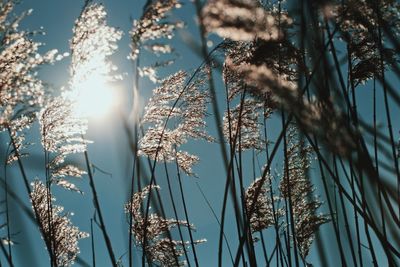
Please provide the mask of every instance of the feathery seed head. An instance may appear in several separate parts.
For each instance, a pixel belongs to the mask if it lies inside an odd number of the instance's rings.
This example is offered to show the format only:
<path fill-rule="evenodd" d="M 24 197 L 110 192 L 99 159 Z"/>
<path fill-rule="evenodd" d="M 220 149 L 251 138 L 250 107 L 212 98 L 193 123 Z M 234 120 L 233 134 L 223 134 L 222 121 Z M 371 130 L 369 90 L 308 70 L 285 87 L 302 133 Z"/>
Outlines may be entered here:
<path fill-rule="evenodd" d="M 80 252 L 78 245 L 78 240 L 89 236 L 88 234 L 79 230 L 78 227 L 74 226 L 70 220 L 70 215 L 64 212 L 62 206 L 53 205 L 55 198 L 48 191 L 45 185 L 37 180 L 32 183 L 32 192 L 30 196 L 32 205 L 33 206 L 42 231 L 43 237 L 49 245 L 51 243 L 51 249 L 58 266 L 72 266 L 76 257 Z"/>
<path fill-rule="evenodd" d="M 131 39 L 131 53 L 130 57 L 133 61 L 137 58 L 139 51 L 141 45 L 150 40 L 154 40 L 162 38 L 166 38 L 171 39 L 174 35 L 174 31 L 178 28 L 183 28 L 183 23 L 178 21 L 174 23 L 170 22 L 165 22 L 167 15 L 173 8 L 180 8 L 181 6 L 178 0 L 158 0 L 152 2 L 145 11 L 144 14 L 140 20 L 134 20 L 131 32 L 130 31 Z M 162 53 L 171 52 L 170 46 L 166 45 L 155 44 L 150 46 L 153 51 Z"/>
<path fill-rule="evenodd" d="M 208 102 L 208 94 L 201 88 L 204 83 L 204 78 L 202 73 L 198 74 L 189 84 L 185 84 L 187 76 L 186 72 L 180 71 L 163 80 L 160 86 L 153 90 L 153 95 L 149 101 L 145 108 L 145 114 L 142 122 L 149 125 L 145 132 L 144 136 L 139 140 L 139 154 L 147 156 L 154 160 L 169 162 L 176 160 L 180 168 L 189 175 L 194 175 L 191 168 L 198 160 L 198 157 L 183 151 L 179 151 L 178 148 L 187 142 L 189 138 L 213 141 L 204 130 L 206 126 L 204 119 L 206 115 L 206 105 Z"/>
<path fill-rule="evenodd" d="M 212 0 L 205 6 L 202 12 L 202 21 L 208 33 L 209 32 L 214 32 L 224 38 L 228 38 L 235 41 L 252 41 L 258 38 L 266 41 L 280 39 L 282 34 L 277 26 L 277 22 L 273 13 L 265 10 L 257 1 L 247 0 Z M 283 14 L 280 16 L 280 24 L 291 24 L 291 20 Z"/>
<path fill-rule="evenodd" d="M 179 258 L 184 255 L 183 247 L 190 245 L 190 242 L 184 242 L 170 239 L 166 233 L 176 226 L 193 228 L 194 226 L 190 224 L 186 221 L 163 218 L 153 213 L 148 215 L 147 220 L 146 217 L 141 211 L 142 204 L 144 200 L 153 189 L 160 190 L 159 186 L 152 185 L 144 187 L 141 192 L 135 193 L 130 201 L 125 206 L 125 213 L 131 215 L 133 219 L 132 231 L 138 244 L 142 246 L 146 243 L 146 247 L 143 248 L 148 259 L 154 263 L 163 266 L 176 266 L 176 262 L 181 266 L 185 266 L 185 261 L 181 261 Z M 195 240 L 193 244 L 198 244 L 206 241 L 202 239 L 200 240 Z M 146 236 L 146 242 L 144 239 Z"/>
<path fill-rule="evenodd" d="M 314 237 L 315 233 L 321 225 L 329 221 L 328 217 L 325 215 L 315 213 L 321 204 L 320 200 L 313 196 L 314 189 L 306 173 L 310 165 L 311 148 L 298 139 L 297 134 L 297 129 L 293 127 L 288 130 L 288 143 L 287 156 L 288 162 L 285 164 L 284 173 L 280 183 L 280 188 L 283 198 L 291 198 L 294 222 L 292 222 L 295 226 L 295 238 L 301 254 L 304 259 L 307 256 Z"/>

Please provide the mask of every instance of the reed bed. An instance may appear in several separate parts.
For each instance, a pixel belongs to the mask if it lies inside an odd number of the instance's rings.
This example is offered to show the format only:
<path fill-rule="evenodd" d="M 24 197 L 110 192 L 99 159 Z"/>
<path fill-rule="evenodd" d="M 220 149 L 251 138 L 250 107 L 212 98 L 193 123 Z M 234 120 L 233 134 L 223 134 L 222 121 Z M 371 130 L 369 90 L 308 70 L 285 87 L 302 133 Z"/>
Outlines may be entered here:
<path fill-rule="evenodd" d="M 337 266 L 398 266 L 400 262 L 400 150 L 398 113 L 400 98 L 397 88 L 400 72 L 399 63 L 400 3 L 393 0 L 285 0 L 192 0 L 149 0 L 136 6 L 142 13 L 134 19 L 128 32 L 110 25 L 106 6 L 94 0 L 72 3 L 83 6 L 74 23 L 68 52 L 62 53 L 55 49 L 47 52 L 39 41 L 44 31 L 22 30 L 20 24 L 32 11 L 14 14 L 19 1 L 3 0 L 0 4 L 0 126 L 2 158 L 0 208 L 0 266 L 26 266 L 34 263 L 38 266 Z M 101 83 L 111 86 L 125 79 L 124 93 L 128 101 L 122 101 L 113 119 L 120 122 L 119 136 L 112 136 L 125 146 L 116 149 L 119 157 L 125 159 L 110 170 L 98 164 L 99 156 L 92 152 L 104 144 L 91 141 L 89 113 L 99 101 Z M 69 81 L 60 89 L 50 87 L 46 75 L 41 75 L 41 66 L 51 68 L 61 61 L 70 62 L 65 74 Z M 129 70 L 120 70 L 112 57 L 120 51 L 123 38 L 129 38 Z M 179 19 L 179 11 L 190 6 L 197 23 Z M 197 65 L 185 59 L 184 51 L 192 51 L 200 60 Z M 81 209 L 91 215 L 77 219 L 73 214 Z M 111 187 L 104 189 L 104 183 L 121 184 L 124 190 Z M 31 246 L 38 246 L 42 252 L 39 256 L 29 252 Z M 112 182 L 104 182 L 99 176 L 111 176 Z M 84 102 L 91 88 L 99 89 Z M 33 259 L 30 264 L 23 257 L 24 253 Z M 110 154 L 99 157 L 111 161 Z M 125 170 L 124 177 L 114 176 Z M 104 123 L 101 129 L 112 127 Z"/>

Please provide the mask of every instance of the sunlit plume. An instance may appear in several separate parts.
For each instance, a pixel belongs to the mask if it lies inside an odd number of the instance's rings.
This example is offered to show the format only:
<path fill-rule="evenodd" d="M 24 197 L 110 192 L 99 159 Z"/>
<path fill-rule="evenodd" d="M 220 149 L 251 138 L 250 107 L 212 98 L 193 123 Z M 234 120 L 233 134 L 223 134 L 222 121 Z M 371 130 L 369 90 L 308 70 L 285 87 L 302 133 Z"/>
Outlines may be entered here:
<path fill-rule="evenodd" d="M 56 200 L 52 193 L 49 193 L 45 185 L 40 180 L 36 180 L 31 184 L 32 188 L 32 192 L 30 193 L 30 197 L 33 209 L 34 209 L 36 218 L 41 229 L 41 233 L 43 238 L 47 244 L 52 254 L 55 258 L 56 266 L 64 267 L 65 266 L 72 266 L 77 256 L 80 252 L 78 241 L 89 236 L 89 234 L 80 230 L 80 229 L 72 224 L 71 219 L 72 213 L 65 212 L 64 207 L 53 204 Z"/>
<path fill-rule="evenodd" d="M 121 38 L 122 32 L 106 24 L 106 13 L 104 7 L 98 4 L 90 4 L 84 10 L 79 19 L 75 23 L 73 39 L 71 41 L 72 58 L 71 71 L 70 90 L 64 92 L 64 96 L 70 99 L 74 102 L 74 109 L 75 115 L 82 117 L 101 117 L 108 113 L 117 102 L 115 88 L 112 88 L 112 82 L 119 78 L 115 75 L 116 67 L 110 62 L 109 57 L 116 51 L 117 47 L 116 42 Z"/>

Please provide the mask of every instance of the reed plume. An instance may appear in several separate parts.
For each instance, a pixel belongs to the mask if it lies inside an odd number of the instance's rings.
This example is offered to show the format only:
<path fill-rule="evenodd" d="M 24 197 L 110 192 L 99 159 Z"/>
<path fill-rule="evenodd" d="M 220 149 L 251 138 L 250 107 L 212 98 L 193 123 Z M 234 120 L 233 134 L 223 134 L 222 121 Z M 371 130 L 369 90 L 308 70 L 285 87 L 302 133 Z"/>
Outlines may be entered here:
<path fill-rule="evenodd" d="M 131 44 L 131 52 L 129 58 L 137 63 L 137 74 L 141 77 L 146 77 L 154 83 L 158 83 L 162 82 L 157 73 L 158 69 L 162 67 L 166 67 L 170 65 L 174 62 L 174 59 L 170 59 L 163 61 L 159 61 L 149 66 L 139 66 L 138 59 L 140 51 L 143 48 L 152 54 L 158 55 L 166 55 L 174 53 L 175 49 L 169 44 L 163 41 L 163 39 L 173 39 L 176 30 L 183 27 L 184 25 L 182 21 L 172 21 L 169 17 L 170 13 L 175 9 L 179 9 L 181 5 L 180 1 L 176 0 L 162 0 L 160 1 L 148 1 L 144 8 L 141 18 L 133 21 L 132 28 L 130 32 Z"/>
<path fill-rule="evenodd" d="M 32 205 L 36 213 L 37 219 L 42 230 L 43 237 L 51 246 L 52 253 L 56 260 L 56 266 L 72 266 L 77 256 L 80 252 L 78 245 L 78 240 L 89 236 L 88 234 L 79 230 L 79 228 L 73 225 L 70 219 L 72 214 L 64 212 L 64 208 L 62 206 L 54 205 L 55 198 L 48 191 L 45 185 L 37 180 L 32 183 L 32 191 L 30 195 Z"/>
<path fill-rule="evenodd" d="M 67 90 L 64 95 L 73 101 L 77 101 L 84 92 L 90 88 L 93 84 L 98 84 L 111 82 L 117 79 L 123 79 L 120 75 L 115 74 L 117 68 L 108 58 L 118 49 L 117 42 L 122 38 L 122 31 L 107 25 L 107 13 L 103 5 L 90 3 L 83 10 L 80 16 L 76 21 L 73 30 L 73 37 L 70 42 L 71 54 L 72 58 L 70 68 L 71 78 L 69 86 L 71 90 Z M 80 115 L 85 116 L 85 114 Z"/>
<path fill-rule="evenodd" d="M 37 71 L 41 66 L 53 63 L 57 60 L 61 60 L 64 56 L 59 54 L 56 49 L 51 50 L 43 54 L 39 52 L 42 44 L 33 40 L 33 36 L 42 34 L 42 31 L 26 31 L 18 29 L 21 21 L 31 14 L 32 10 L 26 11 L 14 18 L 12 12 L 15 6 L 15 1 L 2 1 L 0 4 L 0 32 L 1 36 L 0 55 L 0 131 L 8 130 L 14 146 L 9 155 L 7 162 L 10 163 L 15 161 L 19 158 L 28 154 L 22 150 L 28 145 L 25 141 L 25 137 L 24 130 L 28 129 L 37 118 L 37 112 L 42 107 L 45 96 L 45 86 Z"/>
<path fill-rule="evenodd" d="M 163 218 L 156 214 L 150 213 L 147 217 L 141 213 L 143 202 L 151 190 L 159 190 L 160 186 L 145 186 L 140 192 L 135 193 L 130 201 L 125 206 L 125 213 L 130 214 L 133 218 L 133 222 L 131 230 L 138 245 L 146 244 L 146 247 L 142 248 L 150 261 L 155 264 L 163 266 L 176 266 L 177 262 L 181 267 L 187 264 L 185 261 L 177 260 L 184 255 L 184 248 L 192 243 L 188 241 L 184 241 L 174 240 L 167 237 L 167 232 L 176 227 L 188 227 L 193 228 L 194 226 L 183 220 L 167 219 Z M 206 240 L 202 239 L 200 240 L 195 240 L 194 244 L 204 243 Z M 147 241 L 143 241 L 145 237 Z"/>
<path fill-rule="evenodd" d="M 270 196 L 270 189 L 268 184 L 267 184 L 270 179 L 263 179 L 259 178 L 252 182 L 245 192 L 245 196 L 246 210 L 247 214 L 251 214 L 249 220 L 251 227 L 252 232 L 256 232 L 264 230 L 274 225 L 277 220 L 283 215 L 283 210 L 281 209 L 274 210 L 272 206 L 274 202 L 272 200 Z M 255 194 L 259 188 L 258 196 Z M 276 198 L 275 203 L 278 202 Z M 250 209 L 253 207 L 253 210 Z"/>
<path fill-rule="evenodd" d="M 71 154 L 86 152 L 88 141 L 83 138 L 83 134 L 87 131 L 87 121 L 79 117 L 74 114 L 72 102 L 60 96 L 54 99 L 43 108 L 39 115 L 39 119 L 41 134 L 41 141 L 48 160 L 46 168 L 48 168 L 50 176 L 49 178 L 50 182 L 61 186 L 66 189 L 76 191 L 82 193 L 75 184 L 67 180 L 66 177 L 81 177 L 86 172 L 71 164 L 64 164 L 66 157 Z"/>
<path fill-rule="evenodd" d="M 284 172 L 280 182 L 280 190 L 283 197 L 291 201 L 293 221 L 295 231 L 293 234 L 302 256 L 305 259 L 308 254 L 316 232 L 321 225 L 329 221 L 328 217 L 323 214 L 317 214 L 317 210 L 322 204 L 320 200 L 313 195 L 314 187 L 309 180 L 307 175 L 307 171 L 311 163 L 311 147 L 306 145 L 303 141 L 299 140 L 298 133 L 294 126 L 288 130 L 287 162 L 285 164 Z"/>
<path fill-rule="evenodd" d="M 201 75 L 192 81 L 190 81 L 186 85 L 187 73 L 180 71 L 163 80 L 160 86 L 153 90 L 153 95 L 146 106 L 142 122 L 150 125 L 145 131 L 144 135 L 139 141 L 139 154 L 147 156 L 154 160 L 161 161 L 172 162 L 176 159 L 180 168 L 188 175 L 193 175 L 192 166 L 199 160 L 197 156 L 190 154 L 186 151 L 178 150 L 180 146 L 188 142 L 188 138 L 212 140 L 205 131 L 206 125 L 204 119 L 206 115 L 206 105 L 208 101 L 208 94 L 202 88 L 204 80 Z"/>

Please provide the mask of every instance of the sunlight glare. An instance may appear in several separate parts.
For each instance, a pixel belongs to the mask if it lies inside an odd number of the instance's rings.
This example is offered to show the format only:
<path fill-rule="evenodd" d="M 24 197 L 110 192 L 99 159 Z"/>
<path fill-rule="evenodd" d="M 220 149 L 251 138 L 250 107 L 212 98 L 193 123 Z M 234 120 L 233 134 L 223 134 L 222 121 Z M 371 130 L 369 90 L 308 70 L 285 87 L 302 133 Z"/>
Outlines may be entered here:
<path fill-rule="evenodd" d="M 106 115 L 110 112 L 115 105 L 116 101 L 116 97 L 113 89 L 104 77 L 99 75 L 91 75 L 91 77 L 87 79 L 78 86 L 81 88 L 77 90 L 78 94 L 75 98 L 76 102 L 75 111 L 76 115 L 82 117 L 94 118 L 98 118 L 102 117 Z"/>

